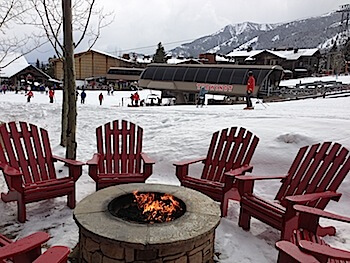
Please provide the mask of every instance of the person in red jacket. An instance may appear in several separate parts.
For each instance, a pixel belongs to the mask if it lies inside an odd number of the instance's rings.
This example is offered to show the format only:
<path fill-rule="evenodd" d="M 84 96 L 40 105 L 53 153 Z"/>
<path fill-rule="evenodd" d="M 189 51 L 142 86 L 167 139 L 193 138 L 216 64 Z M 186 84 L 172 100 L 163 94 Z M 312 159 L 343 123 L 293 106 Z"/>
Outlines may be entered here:
<path fill-rule="evenodd" d="M 31 99 L 34 95 L 32 91 L 30 90 L 32 89 L 28 89 L 28 91 L 26 95 L 24 96 L 27 96 L 27 102 L 30 102 Z"/>
<path fill-rule="evenodd" d="M 54 96 L 55 92 L 52 87 L 49 91 L 49 95 L 50 103 L 53 103 L 54 101 Z"/>
<path fill-rule="evenodd" d="M 100 105 L 102 105 L 103 97 L 104 99 L 102 92 L 99 94 L 99 99 Z"/>
<path fill-rule="evenodd" d="M 252 71 L 249 71 L 248 76 L 248 80 L 246 90 L 246 99 L 247 107 L 244 109 L 253 109 L 251 98 L 253 91 L 254 93 L 255 83 L 255 79 Z"/>
<path fill-rule="evenodd" d="M 135 94 L 133 96 L 135 104 L 135 106 L 139 106 L 138 105 L 140 98 L 138 92 L 135 92 Z"/>

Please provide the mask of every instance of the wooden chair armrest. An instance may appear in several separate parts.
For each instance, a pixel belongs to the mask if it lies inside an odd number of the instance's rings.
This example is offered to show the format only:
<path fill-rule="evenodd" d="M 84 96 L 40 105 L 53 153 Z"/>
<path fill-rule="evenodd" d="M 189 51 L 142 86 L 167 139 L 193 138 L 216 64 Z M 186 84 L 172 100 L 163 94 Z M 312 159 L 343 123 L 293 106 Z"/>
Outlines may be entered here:
<path fill-rule="evenodd" d="M 181 161 L 173 163 L 174 166 L 182 166 L 191 164 L 203 161 L 207 160 L 206 159 L 206 157 L 201 157 L 201 158 L 189 160 Z"/>
<path fill-rule="evenodd" d="M 282 241 L 278 241 L 275 245 L 278 250 L 282 253 L 286 254 L 296 260 L 296 262 L 302 262 L 315 263 L 319 263 L 319 261 L 314 257 L 313 256 L 303 252 L 299 249 L 299 247 L 292 243 L 288 241 L 283 240 Z M 280 260 L 279 263 L 285 263 Z"/>
<path fill-rule="evenodd" d="M 84 163 L 79 161 L 68 159 L 61 157 L 53 155 L 54 156 L 52 156 L 54 160 L 57 160 L 65 163 L 69 165 L 77 166 L 81 166 L 86 164 Z"/>
<path fill-rule="evenodd" d="M 288 175 L 276 176 L 249 176 L 245 175 L 243 176 L 239 175 L 241 176 L 235 176 L 235 179 L 241 181 L 253 181 L 260 180 L 277 179 L 282 179 L 282 180 L 286 178 L 287 176 Z"/>
<path fill-rule="evenodd" d="M 143 158 L 143 160 L 145 164 L 155 164 L 155 161 L 149 157 L 146 153 L 142 152 L 140 153 L 142 160 Z"/>
<path fill-rule="evenodd" d="M 346 251 L 341 249 L 334 248 L 326 245 L 323 245 L 309 241 L 305 240 L 300 240 L 298 246 L 299 244 L 299 247 L 306 251 L 308 253 L 320 255 L 329 257 L 333 259 L 342 260 L 350 260 L 350 251 Z"/>
<path fill-rule="evenodd" d="M 35 233 L 13 242 L 3 247 L 0 247 L 0 259 L 5 259 L 13 256 L 18 254 L 22 254 L 30 251 L 38 247 L 41 247 L 41 243 L 42 244 L 49 240 L 50 236 L 47 233 L 43 232 L 37 232 Z"/>
<path fill-rule="evenodd" d="M 329 212 L 316 208 L 300 205 L 295 205 L 294 204 L 293 209 L 297 211 L 297 212 L 310 214 L 325 218 L 340 221 L 350 223 L 350 217 L 343 216 L 339 215 Z"/>
<path fill-rule="evenodd" d="M 331 199 L 336 201 L 340 201 L 339 200 L 342 194 L 331 191 L 327 191 L 325 192 L 313 193 L 309 194 L 297 195 L 291 196 L 287 196 L 285 199 L 290 202 L 295 203 L 303 204 L 303 203 L 315 201 L 318 199 L 322 198 L 327 199 Z"/>
<path fill-rule="evenodd" d="M 225 176 L 228 176 L 233 177 L 245 174 L 247 172 L 251 172 L 253 168 L 253 166 L 247 165 L 242 165 L 244 166 L 234 169 L 233 169 L 227 172 L 225 172 Z"/>
<path fill-rule="evenodd" d="M 22 174 L 19 170 L 12 167 L 7 164 L 1 163 L 0 161 L 0 170 L 3 170 L 4 174 L 8 175 L 9 176 L 21 176 Z"/>
<path fill-rule="evenodd" d="M 47 262 L 56 263 L 63 263 L 67 262 L 68 256 L 70 252 L 70 250 L 68 247 L 62 246 L 53 246 L 47 250 L 32 263 L 49 263 Z"/>
<path fill-rule="evenodd" d="M 96 153 L 92 156 L 94 157 L 85 163 L 88 165 L 98 165 L 98 163 L 101 157 L 101 154 L 97 153 Z"/>

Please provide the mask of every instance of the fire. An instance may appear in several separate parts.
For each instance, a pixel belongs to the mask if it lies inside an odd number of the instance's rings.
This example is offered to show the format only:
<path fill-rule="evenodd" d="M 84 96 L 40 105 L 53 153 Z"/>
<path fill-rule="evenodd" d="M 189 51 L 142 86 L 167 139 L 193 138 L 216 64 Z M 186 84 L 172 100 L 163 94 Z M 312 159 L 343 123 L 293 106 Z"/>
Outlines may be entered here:
<path fill-rule="evenodd" d="M 168 194 L 164 194 L 158 197 L 153 193 L 138 193 L 138 190 L 133 192 L 138 208 L 142 211 L 142 214 L 146 216 L 149 223 L 160 222 L 168 222 L 174 220 L 174 214 L 182 209 L 179 202 L 175 200 L 174 196 Z"/>

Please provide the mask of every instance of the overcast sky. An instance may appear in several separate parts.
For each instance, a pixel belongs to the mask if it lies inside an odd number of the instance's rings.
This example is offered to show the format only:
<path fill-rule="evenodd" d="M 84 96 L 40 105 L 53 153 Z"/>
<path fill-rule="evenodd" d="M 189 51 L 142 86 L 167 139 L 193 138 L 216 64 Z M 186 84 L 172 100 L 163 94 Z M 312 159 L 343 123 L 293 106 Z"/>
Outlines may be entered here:
<path fill-rule="evenodd" d="M 162 42 L 166 51 L 170 49 L 203 36 L 211 34 L 230 24 L 249 21 L 260 23 L 280 23 L 325 14 L 337 10 L 340 5 L 349 3 L 343 0 L 189 0 L 111 0 L 97 0 L 98 4 L 106 10 L 114 10 L 115 18 L 113 23 L 103 30 L 102 34 L 94 48 L 117 55 L 133 51 L 146 54 L 151 54 L 155 52 L 157 43 Z M 26 57 L 32 61 L 37 54 L 33 53 Z M 46 53 L 40 53 L 41 58 Z M 150 46 L 150 48 L 141 48 Z"/>

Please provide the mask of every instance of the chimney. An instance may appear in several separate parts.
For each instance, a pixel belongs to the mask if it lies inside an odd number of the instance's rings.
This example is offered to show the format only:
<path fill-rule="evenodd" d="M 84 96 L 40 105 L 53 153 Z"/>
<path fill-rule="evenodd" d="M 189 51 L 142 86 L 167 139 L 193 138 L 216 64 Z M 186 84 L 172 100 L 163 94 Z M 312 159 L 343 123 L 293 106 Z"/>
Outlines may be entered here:
<path fill-rule="evenodd" d="M 123 59 L 130 60 L 130 55 L 128 54 L 123 54 L 122 57 Z"/>

